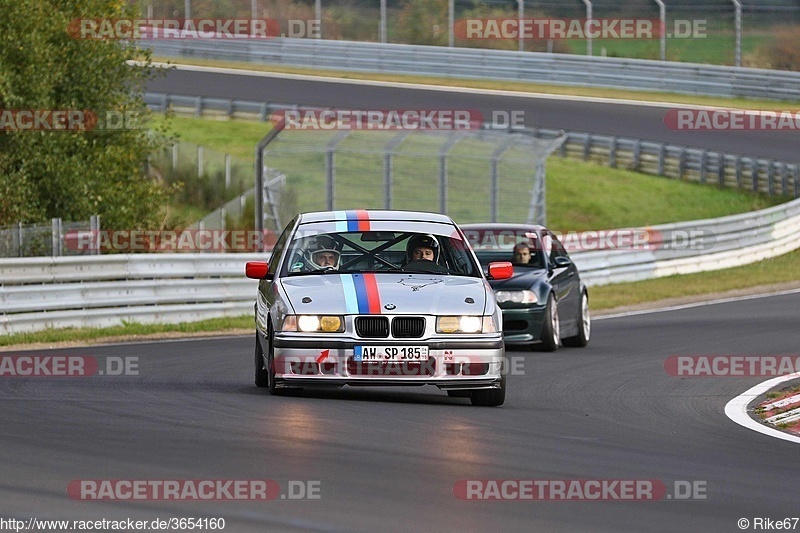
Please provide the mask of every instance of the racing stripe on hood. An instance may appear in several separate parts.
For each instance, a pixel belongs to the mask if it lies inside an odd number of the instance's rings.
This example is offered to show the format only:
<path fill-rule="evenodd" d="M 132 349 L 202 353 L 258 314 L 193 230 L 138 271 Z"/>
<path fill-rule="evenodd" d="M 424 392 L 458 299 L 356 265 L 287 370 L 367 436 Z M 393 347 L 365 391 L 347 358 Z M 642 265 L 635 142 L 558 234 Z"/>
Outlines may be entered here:
<path fill-rule="evenodd" d="M 381 314 L 381 303 L 376 276 L 372 273 L 364 274 L 340 274 L 342 284 L 346 309 L 348 314 Z"/>

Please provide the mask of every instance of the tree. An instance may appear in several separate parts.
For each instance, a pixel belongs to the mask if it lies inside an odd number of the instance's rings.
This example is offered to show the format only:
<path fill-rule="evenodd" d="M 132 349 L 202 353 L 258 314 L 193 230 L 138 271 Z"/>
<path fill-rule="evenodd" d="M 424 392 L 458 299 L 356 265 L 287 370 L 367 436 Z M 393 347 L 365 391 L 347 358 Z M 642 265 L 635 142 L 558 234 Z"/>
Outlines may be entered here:
<path fill-rule="evenodd" d="M 70 30 L 79 19 L 135 19 L 136 13 L 123 0 L 0 0 L 0 112 L 8 119 L 10 110 L 81 110 L 100 119 L 94 129 L 83 131 L 10 131 L 7 120 L 5 131 L 0 131 L 0 225 L 18 221 L 33 222 L 59 217 L 69 220 L 85 220 L 98 213 L 105 228 L 157 228 L 160 209 L 168 198 L 166 188 L 146 175 L 146 157 L 166 141 L 162 133 L 149 131 L 147 112 L 141 95 L 143 83 L 153 75 L 149 51 L 138 50 L 135 41 L 78 39 Z M 122 129 L 110 129 L 107 120 L 126 116 L 128 120 Z M 140 59 L 139 66 L 131 66 L 126 61 Z"/>

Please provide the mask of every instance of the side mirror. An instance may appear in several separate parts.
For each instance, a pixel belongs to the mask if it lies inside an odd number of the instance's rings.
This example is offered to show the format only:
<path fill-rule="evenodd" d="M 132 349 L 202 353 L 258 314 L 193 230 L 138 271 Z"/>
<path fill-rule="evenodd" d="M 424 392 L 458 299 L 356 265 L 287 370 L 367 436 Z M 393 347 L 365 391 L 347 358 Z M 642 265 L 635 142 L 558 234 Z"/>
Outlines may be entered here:
<path fill-rule="evenodd" d="M 513 275 L 513 266 L 511 262 L 491 262 L 488 267 L 488 279 L 495 280 L 502 280 L 511 278 Z"/>
<path fill-rule="evenodd" d="M 572 261 L 570 258 L 563 256 L 557 256 L 554 261 L 554 265 L 559 268 L 563 268 L 572 265 Z"/>
<path fill-rule="evenodd" d="M 245 273 L 248 278 L 255 279 L 266 279 L 268 276 L 268 263 L 263 261 L 246 262 Z"/>

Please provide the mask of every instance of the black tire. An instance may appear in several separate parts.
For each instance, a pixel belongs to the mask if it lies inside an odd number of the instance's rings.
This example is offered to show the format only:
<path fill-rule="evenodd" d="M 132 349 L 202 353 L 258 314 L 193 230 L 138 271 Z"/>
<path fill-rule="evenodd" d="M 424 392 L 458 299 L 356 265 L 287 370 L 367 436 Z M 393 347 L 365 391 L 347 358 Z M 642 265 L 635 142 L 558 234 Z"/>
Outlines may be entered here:
<path fill-rule="evenodd" d="M 255 386 L 263 388 L 268 386 L 268 373 L 265 367 L 263 350 L 260 341 L 258 333 L 256 333 L 255 342 L 255 358 L 254 362 L 255 366 Z"/>
<path fill-rule="evenodd" d="M 479 389 L 471 391 L 470 399 L 473 406 L 480 406 L 493 407 L 503 405 L 506 393 L 506 375 L 504 369 L 501 372 L 501 385 L 499 389 Z"/>
<path fill-rule="evenodd" d="M 561 343 L 560 334 L 560 325 L 557 304 L 552 294 L 549 294 L 542 330 L 541 342 L 536 347 L 539 351 L 550 352 L 557 350 Z"/>
<path fill-rule="evenodd" d="M 577 321 L 579 332 L 576 336 L 563 339 L 563 345 L 571 347 L 584 347 L 588 345 L 591 333 L 591 318 L 589 313 L 588 300 L 588 293 L 584 291 L 581 297 L 581 302 L 578 314 Z"/>
<path fill-rule="evenodd" d="M 278 388 L 276 387 L 274 353 L 274 345 L 271 324 L 268 327 L 268 339 L 267 337 L 268 347 L 266 360 L 267 371 L 266 369 L 267 377 L 267 386 L 268 390 L 271 395 L 283 395 L 286 389 Z"/>

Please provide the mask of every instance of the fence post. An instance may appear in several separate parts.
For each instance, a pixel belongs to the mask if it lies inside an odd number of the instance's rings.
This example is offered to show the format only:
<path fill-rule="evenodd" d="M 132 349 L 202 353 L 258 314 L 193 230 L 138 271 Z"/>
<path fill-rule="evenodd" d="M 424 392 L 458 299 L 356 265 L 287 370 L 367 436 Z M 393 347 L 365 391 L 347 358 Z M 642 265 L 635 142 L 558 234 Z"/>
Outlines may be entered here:
<path fill-rule="evenodd" d="M 21 221 L 17 223 L 18 235 L 18 255 L 19 257 L 23 257 L 23 232 L 22 223 Z M 796 185 L 796 181 L 795 179 L 795 183 Z"/>
<path fill-rule="evenodd" d="M 60 218 L 53 218 L 51 221 L 51 236 L 52 256 L 57 257 L 62 255 L 61 244 L 62 222 Z"/>
<path fill-rule="evenodd" d="M 335 201 L 334 202 L 335 182 L 334 151 L 334 149 L 329 147 L 326 151 L 325 156 L 326 193 L 326 210 L 331 211 L 334 209 Z"/>
<path fill-rule="evenodd" d="M 231 159 L 230 154 L 225 154 L 225 187 L 227 191 L 230 187 L 231 181 Z"/>
<path fill-rule="evenodd" d="M 99 233 L 100 229 L 99 215 L 92 215 L 90 218 L 90 232 L 92 236 L 92 242 L 91 255 L 97 255 L 100 253 L 99 246 L 100 237 Z"/>

